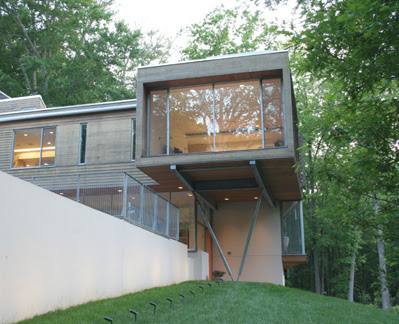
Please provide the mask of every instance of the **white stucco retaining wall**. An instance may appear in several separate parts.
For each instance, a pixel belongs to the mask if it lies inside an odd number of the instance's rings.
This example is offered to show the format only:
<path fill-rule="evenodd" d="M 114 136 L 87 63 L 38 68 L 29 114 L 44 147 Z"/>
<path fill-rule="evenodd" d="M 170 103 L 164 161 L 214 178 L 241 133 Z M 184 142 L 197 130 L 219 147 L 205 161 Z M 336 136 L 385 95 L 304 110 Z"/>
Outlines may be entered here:
<path fill-rule="evenodd" d="M 47 191 L 4 173 L 0 173 L 0 323 L 8 323 L 17 321 L 60 308 L 64 308 L 94 300 L 117 296 L 153 287 L 172 284 L 187 280 L 198 279 L 198 270 L 194 269 L 195 260 L 187 257 L 187 246 L 180 243 L 155 234 Z"/>

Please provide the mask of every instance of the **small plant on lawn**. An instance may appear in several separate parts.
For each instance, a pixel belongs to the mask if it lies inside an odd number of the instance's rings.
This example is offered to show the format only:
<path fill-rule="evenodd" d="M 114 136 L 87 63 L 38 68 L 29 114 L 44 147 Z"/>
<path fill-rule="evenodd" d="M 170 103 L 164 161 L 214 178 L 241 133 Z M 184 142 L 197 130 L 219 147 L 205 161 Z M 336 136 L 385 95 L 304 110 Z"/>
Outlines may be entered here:
<path fill-rule="evenodd" d="M 224 271 L 216 270 L 215 269 L 212 273 L 213 278 L 215 279 L 219 279 L 223 277 L 225 273 Z"/>

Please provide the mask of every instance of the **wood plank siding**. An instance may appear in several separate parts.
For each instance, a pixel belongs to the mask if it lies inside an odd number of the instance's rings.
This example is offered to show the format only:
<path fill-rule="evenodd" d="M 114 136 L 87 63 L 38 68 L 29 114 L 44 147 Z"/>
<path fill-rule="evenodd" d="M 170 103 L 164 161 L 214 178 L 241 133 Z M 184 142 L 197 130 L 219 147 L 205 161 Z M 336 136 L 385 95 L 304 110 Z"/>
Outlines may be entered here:
<path fill-rule="evenodd" d="M 0 113 L 4 113 L 20 111 L 24 109 L 33 109 L 31 110 L 40 109 L 45 109 L 46 107 L 40 95 L 35 95 L 33 96 L 22 97 L 16 98 L 2 99 L 0 107 Z"/>
<path fill-rule="evenodd" d="M 302 263 L 305 263 L 307 259 L 306 255 L 283 255 L 282 258 L 283 265 L 284 269 L 287 269 L 293 267 Z"/>
<path fill-rule="evenodd" d="M 131 161 L 132 128 L 131 121 L 136 115 L 135 109 L 119 111 L 112 111 L 101 113 L 88 113 L 70 116 L 31 119 L 18 121 L 4 122 L 0 124 L 0 166 L 1 170 L 17 177 L 46 176 L 61 174 L 69 174 L 119 171 L 128 173 L 139 181 L 146 184 L 154 184 L 155 182 L 142 172 L 136 168 L 135 163 Z M 55 167 L 44 167 L 11 169 L 13 130 L 46 127 L 50 126 L 57 127 L 57 135 Z M 80 123 L 87 123 L 86 164 L 79 166 L 79 151 Z"/>

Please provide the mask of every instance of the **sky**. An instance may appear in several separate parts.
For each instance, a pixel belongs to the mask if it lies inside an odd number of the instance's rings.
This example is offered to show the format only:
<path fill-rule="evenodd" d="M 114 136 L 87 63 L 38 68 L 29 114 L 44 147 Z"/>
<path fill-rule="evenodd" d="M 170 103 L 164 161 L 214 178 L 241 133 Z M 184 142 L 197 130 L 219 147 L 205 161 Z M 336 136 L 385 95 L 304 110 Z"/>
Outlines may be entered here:
<path fill-rule="evenodd" d="M 194 23 L 201 23 L 207 14 L 215 8 L 223 4 L 225 8 L 233 8 L 243 3 L 251 3 L 250 1 L 238 0 L 141 0 L 114 0 L 114 9 L 117 13 L 117 17 L 123 20 L 133 29 L 140 28 L 144 31 L 154 30 L 158 30 L 164 35 L 174 40 L 172 51 L 172 61 L 176 61 L 174 52 L 178 52 L 179 48 L 186 47 L 188 39 L 183 36 L 176 37 L 180 30 Z M 292 16 L 292 11 L 294 0 L 288 0 L 289 4 L 276 11 L 267 11 L 263 6 L 255 7 L 252 3 L 252 8 L 261 10 L 265 19 L 269 22 L 276 19 L 283 20 L 281 19 L 289 20 Z"/>
<path fill-rule="evenodd" d="M 226 8 L 234 7 L 240 3 L 235 0 L 201 0 L 199 1 L 187 0 L 115 0 L 115 7 L 118 11 L 118 16 L 124 20 L 132 27 L 141 27 L 145 30 L 153 29 L 157 29 L 169 36 L 173 37 L 178 33 L 180 29 L 193 23 L 200 22 L 205 16 L 209 12 L 217 6 L 223 4 Z"/>

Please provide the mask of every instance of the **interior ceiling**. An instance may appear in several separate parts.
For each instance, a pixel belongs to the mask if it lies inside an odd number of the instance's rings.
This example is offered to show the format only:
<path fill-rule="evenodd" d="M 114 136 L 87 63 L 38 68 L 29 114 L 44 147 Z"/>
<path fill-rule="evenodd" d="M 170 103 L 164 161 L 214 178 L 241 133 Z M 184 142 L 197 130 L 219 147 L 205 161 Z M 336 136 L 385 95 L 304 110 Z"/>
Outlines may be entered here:
<path fill-rule="evenodd" d="M 256 179 L 253 167 L 248 159 L 243 161 L 234 161 L 194 164 L 176 165 L 177 172 L 188 180 L 195 190 L 201 193 L 205 193 L 218 202 L 232 201 L 230 202 L 254 201 L 259 195 L 261 189 Z M 291 157 L 290 159 L 276 159 L 260 160 L 256 161 L 259 170 L 272 195 L 275 200 L 298 200 L 302 199 L 299 185 L 299 181 L 294 168 L 294 161 Z M 159 183 L 158 185 L 149 186 L 154 190 L 158 192 L 167 192 L 190 191 L 178 177 L 170 165 L 163 165 L 161 166 L 139 167 L 142 171 Z"/>

